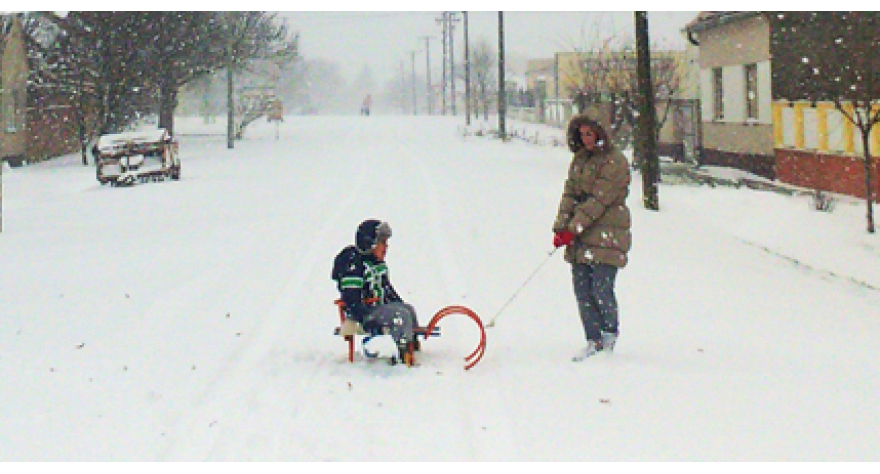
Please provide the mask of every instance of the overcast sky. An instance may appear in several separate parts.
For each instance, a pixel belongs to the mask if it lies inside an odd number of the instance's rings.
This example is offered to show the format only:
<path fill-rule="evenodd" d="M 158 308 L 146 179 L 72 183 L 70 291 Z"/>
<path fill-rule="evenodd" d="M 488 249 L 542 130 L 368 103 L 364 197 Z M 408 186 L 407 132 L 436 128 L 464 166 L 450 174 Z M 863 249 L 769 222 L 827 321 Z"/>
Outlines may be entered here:
<path fill-rule="evenodd" d="M 437 21 L 441 12 L 403 12 L 399 11 L 369 12 L 334 11 L 330 12 L 281 12 L 292 30 L 300 33 L 300 48 L 304 59 L 322 58 L 338 63 L 349 81 L 367 64 L 380 84 L 398 74 L 401 59 L 409 72 L 411 57 L 409 51 L 416 50 L 416 66 L 418 74 L 423 74 L 425 66 L 425 36 L 434 36 L 429 42 L 433 78 L 440 78 L 442 50 L 442 30 Z M 603 38 L 617 36 L 633 36 L 633 12 L 541 12 L 504 12 L 505 50 L 508 57 L 552 58 L 554 53 L 592 46 L 589 42 L 599 34 Z M 676 12 L 649 12 L 649 27 L 652 43 L 676 49 L 684 48 L 684 40 L 679 30 L 699 12 L 680 11 Z M 497 51 L 498 39 L 498 11 L 474 11 L 469 13 L 469 36 L 471 43 L 485 37 Z M 461 12 L 457 12 L 459 21 L 456 25 L 456 58 L 463 57 L 463 20 Z"/>

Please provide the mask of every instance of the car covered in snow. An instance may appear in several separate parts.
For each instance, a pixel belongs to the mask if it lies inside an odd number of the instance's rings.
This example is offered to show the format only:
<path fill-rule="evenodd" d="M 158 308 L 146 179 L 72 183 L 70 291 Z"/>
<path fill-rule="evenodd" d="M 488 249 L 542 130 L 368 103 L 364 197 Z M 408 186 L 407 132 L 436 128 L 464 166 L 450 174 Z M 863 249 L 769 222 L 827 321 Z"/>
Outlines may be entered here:
<path fill-rule="evenodd" d="M 180 179 L 181 165 L 178 153 L 178 144 L 165 129 L 159 129 L 103 135 L 101 135 L 91 150 L 95 159 L 97 179 L 101 184 L 110 184 L 116 186 L 132 185 L 138 182 L 161 181 L 167 178 L 175 180 Z"/>

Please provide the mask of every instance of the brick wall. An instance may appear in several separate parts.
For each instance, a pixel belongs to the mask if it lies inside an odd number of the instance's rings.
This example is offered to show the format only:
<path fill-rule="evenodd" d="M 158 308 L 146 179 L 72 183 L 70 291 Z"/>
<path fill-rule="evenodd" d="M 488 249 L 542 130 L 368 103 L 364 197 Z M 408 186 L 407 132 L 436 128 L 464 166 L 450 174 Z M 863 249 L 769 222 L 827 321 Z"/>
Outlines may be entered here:
<path fill-rule="evenodd" d="M 865 168 L 863 159 L 859 157 L 819 153 L 787 149 L 776 149 L 776 178 L 783 182 L 812 189 L 816 189 L 854 196 L 864 199 L 866 195 L 865 190 Z M 872 175 L 873 199 L 880 203 L 880 186 L 878 172 L 880 168 L 880 158 L 872 157 Z"/>

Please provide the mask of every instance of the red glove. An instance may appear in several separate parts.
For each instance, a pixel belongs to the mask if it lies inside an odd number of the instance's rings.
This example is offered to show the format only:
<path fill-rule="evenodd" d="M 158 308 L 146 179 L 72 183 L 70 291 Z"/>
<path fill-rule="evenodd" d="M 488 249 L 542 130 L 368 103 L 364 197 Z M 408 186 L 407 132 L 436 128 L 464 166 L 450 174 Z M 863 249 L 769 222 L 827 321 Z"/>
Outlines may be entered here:
<path fill-rule="evenodd" d="M 553 244 L 556 248 L 569 245 L 575 238 L 575 234 L 570 231 L 566 230 L 555 233 Z"/>

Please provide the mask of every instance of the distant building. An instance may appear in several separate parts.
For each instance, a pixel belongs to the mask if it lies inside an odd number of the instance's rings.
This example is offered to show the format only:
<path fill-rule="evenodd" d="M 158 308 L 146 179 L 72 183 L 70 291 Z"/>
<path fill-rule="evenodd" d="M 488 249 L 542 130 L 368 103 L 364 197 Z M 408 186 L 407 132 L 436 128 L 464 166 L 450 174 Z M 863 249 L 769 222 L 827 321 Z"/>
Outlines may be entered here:
<path fill-rule="evenodd" d="M 0 159 L 16 166 L 29 162 L 37 162 L 77 151 L 80 147 L 80 120 L 77 113 L 74 93 L 59 84 L 50 67 L 35 67 L 34 62 L 45 61 L 45 57 L 29 49 L 26 30 L 22 27 L 21 19 L 15 14 L 6 19 L 7 31 L 0 31 Z M 85 111 L 89 120 L 94 121 L 94 112 Z"/>
<path fill-rule="evenodd" d="M 835 42 L 846 41 L 850 51 L 864 49 L 867 58 L 875 57 L 880 31 L 876 26 L 880 19 L 877 12 L 862 12 L 849 17 L 850 12 L 702 12 L 684 28 L 689 39 L 699 50 L 699 82 L 702 118 L 702 164 L 729 166 L 794 185 L 865 197 L 863 149 L 853 125 L 838 112 L 831 101 L 836 92 L 823 89 L 820 83 L 811 77 L 815 72 L 805 66 L 810 60 L 839 65 L 844 70 L 848 61 L 858 60 L 850 54 L 840 58 Z M 878 155 L 880 148 L 880 127 L 874 127 L 870 139 L 873 158 L 875 195 L 880 199 L 880 187 L 877 183 Z M 846 74 L 840 74 L 840 81 L 852 81 Z M 865 87 L 864 81 L 860 85 L 849 83 L 844 87 Z M 877 62 L 876 76 L 880 76 L 880 61 Z M 875 86 L 880 100 L 880 87 Z M 816 45 L 826 45 L 822 51 Z"/>
<path fill-rule="evenodd" d="M 596 51 L 556 53 L 552 59 L 534 59 L 527 63 L 526 82 L 536 103 L 538 121 L 563 127 L 575 113 L 586 113 L 620 136 L 628 136 L 631 129 L 629 122 L 623 118 L 631 111 L 621 104 L 634 101 L 636 93 L 636 74 L 637 56 L 633 49 L 601 49 Z M 660 98 L 656 103 L 662 126 L 659 137 L 660 154 L 677 158 L 693 159 L 698 145 L 696 131 L 696 102 L 692 96 L 689 62 L 685 51 L 658 51 L 651 51 L 652 69 L 656 95 Z"/>
<path fill-rule="evenodd" d="M 771 80 L 770 22 L 759 12 L 702 12 L 699 16 L 685 28 L 691 42 L 699 47 L 699 83 L 702 124 L 702 138 L 701 163 L 738 168 L 773 179 L 775 159 L 773 138 Z"/>

